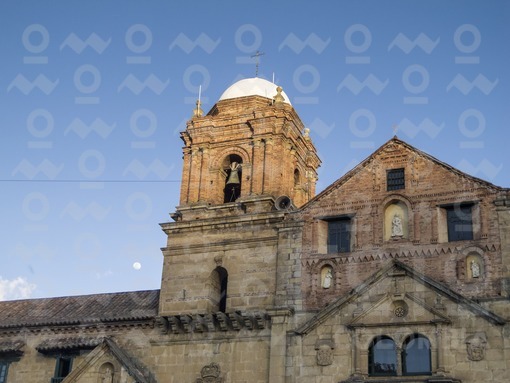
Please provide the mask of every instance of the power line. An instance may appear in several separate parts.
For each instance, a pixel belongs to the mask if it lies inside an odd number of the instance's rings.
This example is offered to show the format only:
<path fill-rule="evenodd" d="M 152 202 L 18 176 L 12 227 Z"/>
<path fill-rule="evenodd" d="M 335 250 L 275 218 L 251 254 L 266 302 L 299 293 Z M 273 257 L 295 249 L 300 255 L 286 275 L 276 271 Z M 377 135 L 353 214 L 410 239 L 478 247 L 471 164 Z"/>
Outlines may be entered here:
<path fill-rule="evenodd" d="M 53 180 L 37 180 L 15 179 L 0 179 L 0 182 L 7 183 L 11 182 L 14 183 L 174 183 L 181 182 L 181 180 L 82 180 L 78 179 L 58 180 L 57 179 Z"/>

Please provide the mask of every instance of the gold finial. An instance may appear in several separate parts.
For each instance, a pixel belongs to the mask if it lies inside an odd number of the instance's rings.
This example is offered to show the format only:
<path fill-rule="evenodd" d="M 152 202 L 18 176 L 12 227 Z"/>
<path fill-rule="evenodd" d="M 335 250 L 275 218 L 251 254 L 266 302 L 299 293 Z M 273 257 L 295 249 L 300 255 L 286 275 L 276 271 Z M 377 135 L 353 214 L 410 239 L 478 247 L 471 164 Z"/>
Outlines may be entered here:
<path fill-rule="evenodd" d="M 277 93 L 273 98 L 274 104 L 280 104 L 284 102 L 285 100 L 285 99 L 281 93 L 283 89 L 279 86 L 276 89 Z"/>
<path fill-rule="evenodd" d="M 193 116 L 191 117 L 202 117 L 203 115 L 203 111 L 200 106 L 201 104 L 200 100 L 197 100 L 196 102 L 196 106 L 193 110 Z"/>

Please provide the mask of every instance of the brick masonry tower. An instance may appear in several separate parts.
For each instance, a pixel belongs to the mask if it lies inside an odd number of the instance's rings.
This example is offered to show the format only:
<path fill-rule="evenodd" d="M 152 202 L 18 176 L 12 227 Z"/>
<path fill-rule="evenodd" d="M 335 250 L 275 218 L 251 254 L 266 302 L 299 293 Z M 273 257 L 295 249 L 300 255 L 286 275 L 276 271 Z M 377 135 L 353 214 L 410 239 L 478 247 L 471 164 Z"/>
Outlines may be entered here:
<path fill-rule="evenodd" d="M 258 78 L 250 78 L 236 82 L 225 91 L 207 115 L 203 116 L 199 104 L 181 137 L 185 145 L 183 149 L 183 169 L 179 210 L 183 213 L 191 208 L 196 212 L 199 205 L 208 206 L 234 202 L 242 202 L 248 206 L 253 200 L 260 202 L 264 200 L 269 203 L 263 209 L 271 209 L 279 196 L 282 207 L 291 202 L 298 208 L 314 196 L 317 177 L 317 169 L 321 164 L 306 129 L 282 89 L 269 81 Z"/>
<path fill-rule="evenodd" d="M 283 90 L 275 84 L 261 78 L 249 78 L 237 82 L 228 88 L 208 113 L 204 115 L 198 102 L 193 114 L 181 136 L 184 142 L 183 153 L 183 167 L 180 203 L 172 217 L 175 222 L 161 224 L 168 237 L 167 246 L 163 249 L 164 261 L 160 301 L 160 315 L 170 318 L 185 315 L 204 315 L 244 311 L 248 312 L 272 310 L 276 303 L 278 255 L 285 215 L 309 201 L 314 195 L 320 161 L 306 129 Z"/>

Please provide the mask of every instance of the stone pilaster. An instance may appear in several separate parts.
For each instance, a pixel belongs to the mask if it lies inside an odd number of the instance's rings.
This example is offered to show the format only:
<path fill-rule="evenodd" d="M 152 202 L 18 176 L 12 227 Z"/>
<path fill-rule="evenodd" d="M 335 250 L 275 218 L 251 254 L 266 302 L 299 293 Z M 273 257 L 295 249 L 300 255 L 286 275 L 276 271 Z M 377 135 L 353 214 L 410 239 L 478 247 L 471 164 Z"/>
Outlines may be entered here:
<path fill-rule="evenodd" d="M 285 366 L 287 341 L 286 343 L 288 318 L 294 314 L 292 308 L 282 307 L 270 309 L 267 311 L 271 318 L 271 341 L 269 363 L 269 372 L 268 383 L 285 383 Z"/>

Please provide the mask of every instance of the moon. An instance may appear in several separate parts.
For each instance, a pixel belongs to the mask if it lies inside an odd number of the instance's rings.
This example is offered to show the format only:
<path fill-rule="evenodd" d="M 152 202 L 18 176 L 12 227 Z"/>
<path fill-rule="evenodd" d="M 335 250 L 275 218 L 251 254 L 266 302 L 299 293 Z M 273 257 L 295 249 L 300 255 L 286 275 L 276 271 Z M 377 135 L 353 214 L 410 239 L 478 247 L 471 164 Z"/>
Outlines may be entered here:
<path fill-rule="evenodd" d="M 137 262 L 134 262 L 132 266 L 134 268 L 132 269 L 139 270 L 141 269 L 141 263 Z"/>

